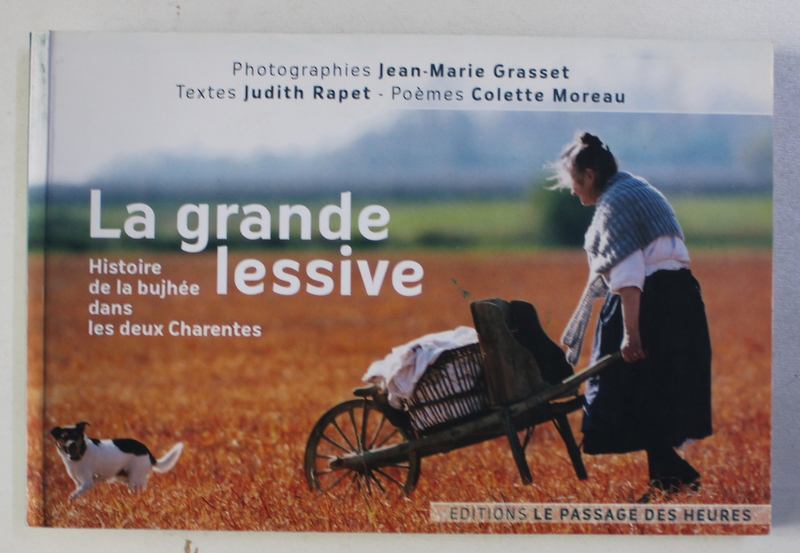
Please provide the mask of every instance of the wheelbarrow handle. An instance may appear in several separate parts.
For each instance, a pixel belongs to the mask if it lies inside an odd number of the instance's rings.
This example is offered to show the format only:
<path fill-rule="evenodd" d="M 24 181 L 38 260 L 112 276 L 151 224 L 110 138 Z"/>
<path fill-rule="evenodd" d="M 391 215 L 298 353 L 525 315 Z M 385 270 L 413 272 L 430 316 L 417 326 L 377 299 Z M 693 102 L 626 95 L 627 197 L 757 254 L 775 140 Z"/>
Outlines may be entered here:
<path fill-rule="evenodd" d="M 603 357 L 584 370 L 574 374 L 560 382 L 547 388 L 520 402 L 515 403 L 509 407 L 512 416 L 533 408 L 565 395 L 576 390 L 582 383 L 611 365 L 623 359 L 620 351 Z"/>
<path fill-rule="evenodd" d="M 610 365 L 620 361 L 623 359 L 621 351 L 616 353 L 603 356 L 590 366 L 583 370 L 563 380 L 559 385 L 566 385 L 576 387 L 582 383 L 603 370 Z"/>

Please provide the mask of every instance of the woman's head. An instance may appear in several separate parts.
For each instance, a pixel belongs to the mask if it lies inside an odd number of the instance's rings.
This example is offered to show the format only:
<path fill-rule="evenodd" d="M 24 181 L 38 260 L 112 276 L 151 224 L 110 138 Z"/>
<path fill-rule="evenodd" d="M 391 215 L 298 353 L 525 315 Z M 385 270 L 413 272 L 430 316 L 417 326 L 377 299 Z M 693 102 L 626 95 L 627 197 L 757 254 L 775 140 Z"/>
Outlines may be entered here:
<path fill-rule="evenodd" d="M 577 134 L 574 140 L 565 146 L 558 161 L 554 163 L 555 177 L 558 181 L 554 188 L 568 188 L 586 205 L 592 205 L 604 189 L 610 177 L 616 173 L 618 169 L 616 160 L 608 148 L 598 137 L 586 132 L 582 132 Z"/>

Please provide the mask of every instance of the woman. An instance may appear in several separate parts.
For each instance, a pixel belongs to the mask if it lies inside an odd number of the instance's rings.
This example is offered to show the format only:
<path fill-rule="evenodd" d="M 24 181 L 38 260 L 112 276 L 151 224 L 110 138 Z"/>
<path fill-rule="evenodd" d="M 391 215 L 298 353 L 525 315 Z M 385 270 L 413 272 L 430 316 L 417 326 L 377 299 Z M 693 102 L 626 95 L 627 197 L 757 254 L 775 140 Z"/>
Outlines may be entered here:
<path fill-rule="evenodd" d="M 576 363 L 595 297 L 606 296 L 596 327 L 592 361 L 610 353 L 621 352 L 623 359 L 587 383 L 583 429 L 586 454 L 621 453 L 643 450 L 647 452 L 650 488 L 672 493 L 687 488 L 697 490 L 701 475 L 674 450 L 688 439 L 699 439 L 711 435 L 710 340 L 700 288 L 688 268 L 689 258 L 675 213 L 662 194 L 642 179 L 618 170 L 613 154 L 597 137 L 585 132 L 565 147 L 556 167 L 560 187 L 569 188 L 583 205 L 595 205 L 595 213 L 584 238 L 591 273 L 584 294 L 561 339 L 568 348 L 567 359 Z M 649 501 L 650 489 L 640 500 Z"/>

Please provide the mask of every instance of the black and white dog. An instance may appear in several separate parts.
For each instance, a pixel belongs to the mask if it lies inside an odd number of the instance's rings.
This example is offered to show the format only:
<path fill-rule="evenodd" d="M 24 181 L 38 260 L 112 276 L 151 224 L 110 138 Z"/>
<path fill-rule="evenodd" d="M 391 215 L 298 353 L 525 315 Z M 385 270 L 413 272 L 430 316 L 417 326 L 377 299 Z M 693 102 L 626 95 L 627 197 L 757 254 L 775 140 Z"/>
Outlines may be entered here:
<path fill-rule="evenodd" d="M 107 439 L 101 440 L 84 436 L 84 429 L 90 423 L 80 422 L 74 426 L 56 427 L 49 431 L 55 440 L 56 446 L 70 476 L 77 486 L 70 496 L 71 501 L 90 489 L 95 483 L 116 480 L 126 482 L 131 491 L 136 492 L 144 488 L 151 472 L 167 472 L 177 463 L 183 448 L 183 443 L 176 443 L 169 452 L 160 459 L 156 459 L 145 445 L 135 439 Z"/>

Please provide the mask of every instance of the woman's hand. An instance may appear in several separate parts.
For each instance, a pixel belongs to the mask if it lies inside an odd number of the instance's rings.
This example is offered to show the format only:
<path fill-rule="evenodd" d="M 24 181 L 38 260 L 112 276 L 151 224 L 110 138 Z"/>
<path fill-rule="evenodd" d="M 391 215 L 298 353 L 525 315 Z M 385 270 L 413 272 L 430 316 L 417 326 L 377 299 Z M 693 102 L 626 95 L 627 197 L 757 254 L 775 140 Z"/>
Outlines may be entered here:
<path fill-rule="evenodd" d="M 621 353 L 625 362 L 632 363 L 638 361 L 644 358 L 645 354 L 642 346 L 639 329 L 639 317 L 641 294 L 641 289 L 632 286 L 623 288 L 618 291 L 621 297 L 624 326 L 624 334 L 621 346 Z"/>
<path fill-rule="evenodd" d="M 626 329 L 621 346 L 621 353 L 625 362 L 632 363 L 640 360 L 645 357 L 642 347 L 638 329 L 634 332 L 630 333 Z"/>

